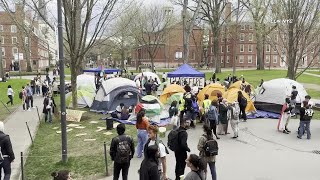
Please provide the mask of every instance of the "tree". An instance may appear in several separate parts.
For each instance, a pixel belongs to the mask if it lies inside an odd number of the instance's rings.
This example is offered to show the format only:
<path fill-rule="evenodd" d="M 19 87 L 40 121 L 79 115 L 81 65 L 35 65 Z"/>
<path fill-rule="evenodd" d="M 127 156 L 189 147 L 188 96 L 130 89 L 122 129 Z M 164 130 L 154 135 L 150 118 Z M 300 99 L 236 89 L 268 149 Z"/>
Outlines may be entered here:
<path fill-rule="evenodd" d="M 279 44 L 284 47 L 287 55 L 287 64 L 288 66 L 287 77 L 294 80 L 300 76 L 305 70 L 311 66 L 318 55 L 319 51 L 320 19 L 320 1 L 316 0 L 306 0 L 302 1 L 290 0 L 278 0 L 274 2 L 272 9 L 272 14 L 278 26 L 277 32 L 280 38 Z M 312 59 L 308 62 L 307 58 L 309 53 L 314 54 L 309 58 Z M 303 69 L 299 73 L 298 70 L 303 63 L 304 65 Z"/>

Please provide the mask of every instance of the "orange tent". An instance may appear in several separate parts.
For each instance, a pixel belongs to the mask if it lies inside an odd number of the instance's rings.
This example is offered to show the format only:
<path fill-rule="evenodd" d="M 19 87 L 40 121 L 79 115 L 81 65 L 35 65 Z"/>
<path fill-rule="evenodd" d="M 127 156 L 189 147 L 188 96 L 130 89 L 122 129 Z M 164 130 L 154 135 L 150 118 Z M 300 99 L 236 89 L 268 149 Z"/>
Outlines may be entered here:
<path fill-rule="evenodd" d="M 237 88 L 230 88 L 223 94 L 223 98 L 228 100 L 229 103 L 231 103 L 235 101 L 237 101 L 238 97 L 238 91 L 241 91 L 243 95 L 247 100 L 247 103 L 246 112 L 249 112 L 256 111 L 256 109 L 253 102 L 250 98 L 248 94 L 241 90 Z"/>
<path fill-rule="evenodd" d="M 165 88 L 163 92 L 160 96 L 160 101 L 164 104 L 166 103 L 168 99 L 172 94 L 179 93 L 184 93 L 185 91 L 183 87 L 176 84 L 172 84 L 170 85 L 169 85 Z"/>
<path fill-rule="evenodd" d="M 238 81 L 230 85 L 229 89 L 234 88 L 241 89 L 241 87 L 242 81 Z M 249 85 L 251 87 L 251 91 L 253 87 L 252 88 L 252 84 L 251 86 L 246 80 L 244 84 L 247 86 Z"/>
<path fill-rule="evenodd" d="M 225 92 L 225 87 L 220 84 L 216 83 L 212 84 L 210 84 L 205 87 L 199 92 L 197 98 L 198 96 L 198 103 L 201 108 L 202 106 L 202 104 L 204 100 L 205 96 L 206 93 L 207 95 L 208 93 L 210 101 L 217 100 L 217 95 L 219 92 L 222 96 Z"/>

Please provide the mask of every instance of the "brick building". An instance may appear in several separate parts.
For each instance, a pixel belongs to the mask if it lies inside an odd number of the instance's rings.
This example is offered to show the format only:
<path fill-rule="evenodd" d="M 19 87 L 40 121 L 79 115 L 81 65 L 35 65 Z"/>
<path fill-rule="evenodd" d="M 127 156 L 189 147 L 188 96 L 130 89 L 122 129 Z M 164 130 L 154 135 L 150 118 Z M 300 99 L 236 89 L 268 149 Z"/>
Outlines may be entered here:
<path fill-rule="evenodd" d="M 15 7 L 16 10 L 10 14 L 5 11 L 0 11 L 0 33 L 2 53 L 3 62 L 3 66 L 6 71 L 13 70 L 19 71 L 19 61 L 22 72 L 27 69 L 26 52 L 30 51 L 30 60 L 33 71 L 34 70 L 42 69 L 49 66 L 49 61 L 48 42 L 42 33 L 39 29 L 39 25 L 37 21 L 34 21 L 30 14 L 25 12 L 23 6 L 17 3 Z M 15 23 L 14 19 L 18 22 L 24 22 L 26 28 L 28 27 L 32 27 L 31 33 L 29 34 L 24 33 L 23 29 Z M 19 56 L 18 53 L 23 54 L 23 56 Z"/>
<path fill-rule="evenodd" d="M 183 64 L 183 60 L 181 57 L 183 50 L 183 28 L 182 23 L 178 23 L 171 26 L 164 30 L 165 37 L 162 43 L 158 44 L 158 47 L 156 51 L 154 61 L 155 67 L 176 67 L 179 65 Z M 194 26 L 190 36 L 189 51 L 189 59 L 188 63 L 195 66 L 199 65 L 201 63 L 203 54 L 203 29 L 197 26 Z M 152 45 L 145 45 L 141 44 L 141 45 L 137 47 L 132 51 L 132 56 L 131 65 L 135 66 L 139 64 L 142 65 L 151 65 L 150 57 L 147 50 Z"/>

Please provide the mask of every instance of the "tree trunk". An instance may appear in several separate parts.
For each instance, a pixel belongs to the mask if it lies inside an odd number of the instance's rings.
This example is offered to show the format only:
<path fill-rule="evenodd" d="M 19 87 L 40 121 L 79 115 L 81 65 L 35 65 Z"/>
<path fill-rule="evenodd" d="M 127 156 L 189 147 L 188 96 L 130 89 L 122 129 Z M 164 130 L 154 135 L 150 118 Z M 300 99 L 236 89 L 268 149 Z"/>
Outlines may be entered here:
<path fill-rule="evenodd" d="M 295 78 L 295 67 L 296 53 L 294 49 L 294 28 L 295 24 L 293 23 L 289 23 L 288 28 L 289 26 L 288 33 L 288 62 L 289 60 L 288 66 L 287 77 L 290 79 L 294 80 Z M 289 8 L 292 10 L 288 12 L 290 13 L 289 16 L 291 18 L 293 18 L 293 14 L 292 9 L 295 7 L 291 7 L 291 4 L 289 0 Z"/>
<path fill-rule="evenodd" d="M 264 64 L 263 49 L 263 40 L 262 36 L 258 33 L 256 33 L 257 47 L 256 45 L 257 55 L 257 70 L 264 70 Z M 271 60 L 270 61 L 271 63 Z"/>
<path fill-rule="evenodd" d="M 183 48 L 184 46 L 183 51 L 183 55 L 184 63 L 188 63 L 189 57 L 189 37 L 190 33 L 186 32 L 184 34 L 184 41 Z"/>
<path fill-rule="evenodd" d="M 215 73 L 221 73 L 221 63 L 219 53 L 219 33 L 215 30 L 213 34 L 214 38 L 213 40 L 214 42 L 214 50 L 213 48 L 214 52 L 212 53 L 214 53 L 215 67 Z"/>
<path fill-rule="evenodd" d="M 71 60 L 70 68 L 71 72 L 71 82 L 72 88 L 71 86 L 72 92 L 72 104 L 73 108 L 77 108 L 78 107 L 77 98 L 77 76 L 80 74 L 81 70 L 82 58 L 80 57 L 76 58 L 72 59 L 74 60 Z M 70 57 L 72 58 L 74 57 Z"/>
<path fill-rule="evenodd" d="M 125 54 L 124 43 L 124 39 L 122 35 L 121 39 L 121 43 L 120 41 L 121 45 L 121 68 L 124 69 L 125 67 L 124 63 L 125 59 Z"/>

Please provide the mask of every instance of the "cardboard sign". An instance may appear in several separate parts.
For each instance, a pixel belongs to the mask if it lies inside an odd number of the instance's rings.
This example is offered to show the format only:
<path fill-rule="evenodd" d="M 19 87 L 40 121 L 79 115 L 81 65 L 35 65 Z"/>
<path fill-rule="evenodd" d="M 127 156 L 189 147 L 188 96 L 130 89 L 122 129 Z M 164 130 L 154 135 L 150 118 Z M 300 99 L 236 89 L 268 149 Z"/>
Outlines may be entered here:
<path fill-rule="evenodd" d="M 199 88 L 203 88 L 204 86 L 205 78 L 199 77 L 171 77 L 173 78 L 168 78 L 170 82 L 170 83 L 177 82 L 175 83 L 180 82 L 181 87 L 182 86 L 186 85 L 184 83 L 186 80 L 187 84 L 188 84 L 192 87 L 193 86 L 198 86 Z"/>

